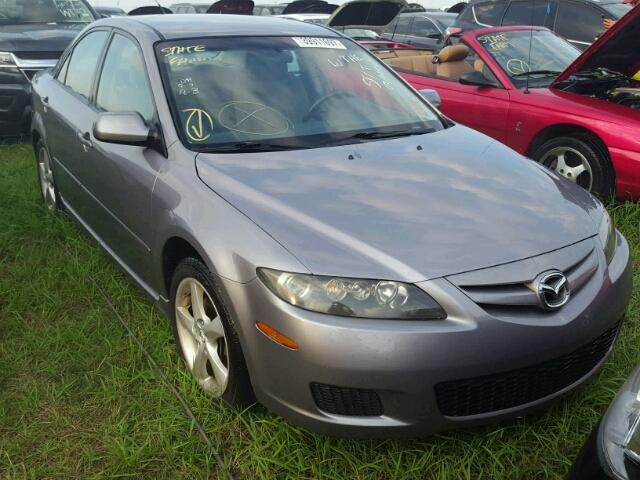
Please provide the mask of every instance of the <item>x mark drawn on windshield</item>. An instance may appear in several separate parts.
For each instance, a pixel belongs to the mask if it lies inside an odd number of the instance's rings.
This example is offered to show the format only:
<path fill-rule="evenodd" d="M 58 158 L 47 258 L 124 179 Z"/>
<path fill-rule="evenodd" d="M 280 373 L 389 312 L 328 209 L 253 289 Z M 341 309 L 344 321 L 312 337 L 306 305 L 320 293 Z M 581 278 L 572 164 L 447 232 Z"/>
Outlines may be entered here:
<path fill-rule="evenodd" d="M 225 128 L 239 132 L 260 135 L 272 136 L 286 132 L 290 126 L 289 120 L 279 111 L 271 107 L 256 102 L 242 101 L 228 103 L 222 107 L 218 113 L 219 123 Z"/>
<path fill-rule="evenodd" d="M 248 112 L 236 105 L 232 105 L 235 109 L 246 116 L 239 121 L 233 126 L 238 127 L 248 119 L 250 118 L 254 118 L 270 126 L 270 127 L 274 127 L 274 125 L 256 114 L 260 112 L 266 110 L 267 106 L 255 104 L 259 106 L 252 112 Z"/>

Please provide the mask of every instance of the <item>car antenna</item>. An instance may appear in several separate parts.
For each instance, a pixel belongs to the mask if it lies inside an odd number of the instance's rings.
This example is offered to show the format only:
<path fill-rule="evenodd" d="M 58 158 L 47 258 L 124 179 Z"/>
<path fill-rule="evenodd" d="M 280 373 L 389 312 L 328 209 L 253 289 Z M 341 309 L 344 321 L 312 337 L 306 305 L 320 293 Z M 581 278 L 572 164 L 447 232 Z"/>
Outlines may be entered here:
<path fill-rule="evenodd" d="M 531 14 L 530 29 L 530 40 L 528 56 L 527 66 L 530 72 L 531 70 L 531 62 L 532 48 L 534 20 L 534 16 L 536 0 L 532 2 Z M 526 75 L 526 80 L 524 94 L 530 94 L 529 87 L 530 75 Z"/>

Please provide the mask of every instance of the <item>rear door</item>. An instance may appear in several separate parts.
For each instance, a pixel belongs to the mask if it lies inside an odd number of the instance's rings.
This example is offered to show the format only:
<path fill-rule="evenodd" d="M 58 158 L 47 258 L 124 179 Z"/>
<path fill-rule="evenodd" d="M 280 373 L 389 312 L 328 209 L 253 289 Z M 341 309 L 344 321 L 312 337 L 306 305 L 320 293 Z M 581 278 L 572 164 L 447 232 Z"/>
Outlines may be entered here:
<path fill-rule="evenodd" d="M 603 19 L 604 11 L 597 7 L 587 2 L 579 2 L 571 0 L 563 0 L 559 6 L 558 15 L 554 29 L 558 34 L 566 39 L 579 49 L 584 50 L 594 42 L 598 37 L 604 33 Z"/>
<path fill-rule="evenodd" d="M 75 45 L 69 57 L 58 74 L 57 80 L 46 100 L 48 104 L 47 109 L 50 114 L 46 116 L 47 142 L 53 160 L 56 177 L 61 194 L 67 205 L 86 221 L 90 223 L 94 211 L 92 198 L 87 188 L 96 174 L 87 162 L 89 140 L 81 136 L 92 123 L 94 112 L 90 102 L 95 78 L 95 73 L 110 33 L 109 29 L 91 30 L 83 36 Z"/>
<path fill-rule="evenodd" d="M 508 5 L 501 22 L 502 26 L 529 25 L 542 26 L 552 29 L 558 10 L 558 6 L 555 0 L 544 1 L 514 0 Z"/>

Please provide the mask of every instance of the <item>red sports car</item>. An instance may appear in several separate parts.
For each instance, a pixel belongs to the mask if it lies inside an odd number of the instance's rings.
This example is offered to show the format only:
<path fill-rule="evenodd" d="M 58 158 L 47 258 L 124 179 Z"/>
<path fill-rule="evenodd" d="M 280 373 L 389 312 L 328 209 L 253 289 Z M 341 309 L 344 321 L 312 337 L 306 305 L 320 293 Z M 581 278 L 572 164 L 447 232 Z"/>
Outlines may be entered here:
<path fill-rule="evenodd" d="M 503 27 L 482 29 L 469 32 L 462 37 L 460 44 L 445 47 L 436 55 L 406 55 L 383 59 L 417 89 L 436 89 L 442 100 L 441 110 L 454 120 L 491 136 L 523 154 L 538 161 L 603 198 L 640 198 L 640 5 L 624 17 L 582 54 L 566 41 L 543 27 Z"/>

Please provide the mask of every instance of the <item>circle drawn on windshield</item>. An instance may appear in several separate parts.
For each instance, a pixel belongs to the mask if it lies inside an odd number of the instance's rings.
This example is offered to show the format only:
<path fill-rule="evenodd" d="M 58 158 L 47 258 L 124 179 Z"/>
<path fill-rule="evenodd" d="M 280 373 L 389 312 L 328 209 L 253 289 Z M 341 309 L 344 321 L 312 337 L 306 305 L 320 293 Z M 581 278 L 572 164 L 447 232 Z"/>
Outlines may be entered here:
<path fill-rule="evenodd" d="M 507 61 L 506 67 L 508 71 L 511 75 L 516 75 L 532 71 L 531 70 L 530 65 L 526 61 L 519 59 L 511 59 Z"/>
<path fill-rule="evenodd" d="M 190 140 L 194 142 L 201 142 L 207 140 L 211 135 L 213 128 L 213 119 L 206 111 L 196 108 L 182 110 L 185 113 L 189 113 L 189 114 L 185 123 L 185 133 Z"/>
<path fill-rule="evenodd" d="M 259 103 L 246 101 L 234 101 L 224 105 L 218 113 L 218 121 L 226 129 L 242 133 L 258 135 L 271 136 L 279 135 L 290 129 L 290 122 L 282 113 L 275 109 Z"/>

